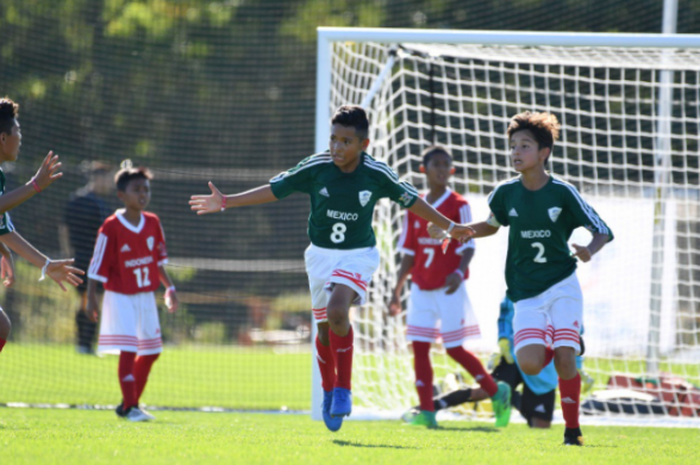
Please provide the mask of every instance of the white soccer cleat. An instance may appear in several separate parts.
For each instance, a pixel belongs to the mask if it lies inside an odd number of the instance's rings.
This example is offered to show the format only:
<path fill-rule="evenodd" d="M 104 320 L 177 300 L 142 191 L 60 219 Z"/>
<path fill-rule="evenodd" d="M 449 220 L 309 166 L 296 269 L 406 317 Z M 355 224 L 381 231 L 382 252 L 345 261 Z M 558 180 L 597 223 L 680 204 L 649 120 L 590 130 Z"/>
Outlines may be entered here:
<path fill-rule="evenodd" d="M 137 407 L 132 407 L 125 416 L 126 419 L 133 422 L 139 422 L 153 420 L 155 417 L 142 410 Z"/>

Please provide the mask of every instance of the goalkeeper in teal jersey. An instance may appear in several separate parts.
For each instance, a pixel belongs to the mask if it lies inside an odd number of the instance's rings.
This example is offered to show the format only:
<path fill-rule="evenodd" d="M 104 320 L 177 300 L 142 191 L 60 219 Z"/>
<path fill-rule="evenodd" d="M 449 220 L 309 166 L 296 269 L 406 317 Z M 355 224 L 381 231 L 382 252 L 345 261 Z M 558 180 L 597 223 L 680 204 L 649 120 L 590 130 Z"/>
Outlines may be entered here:
<path fill-rule="evenodd" d="M 581 289 L 575 274 L 578 260 L 586 262 L 614 237 L 612 232 L 591 206 L 587 204 L 573 186 L 547 172 L 545 166 L 559 133 L 559 124 L 554 116 L 548 113 L 524 112 L 513 117 L 507 130 L 510 147 L 510 160 L 520 176 L 500 183 L 488 198 L 491 213 L 487 221 L 469 225 L 472 229 L 471 238 L 479 238 L 495 234 L 501 226 L 510 226 L 505 273 L 508 297 L 515 303 L 515 313 L 513 323 L 515 352 L 522 372 L 528 375 L 537 375 L 553 358 L 558 376 L 562 409 L 566 425 L 563 444 L 582 445 L 583 440 L 578 421 L 581 385 L 581 379 L 576 366 L 576 355 L 582 352 L 580 333 L 583 323 L 583 303 Z M 575 228 L 584 227 L 592 233 L 592 241 L 586 246 L 572 244 L 572 253 L 567 242 Z M 445 236 L 438 225 L 431 225 L 430 230 L 435 237 Z"/>
<path fill-rule="evenodd" d="M 400 181 L 394 171 L 386 164 L 374 159 L 365 151 L 369 144 L 368 134 L 369 122 L 364 110 L 357 106 L 343 106 L 338 109 L 332 119 L 329 151 L 307 157 L 295 167 L 271 179 L 269 184 L 240 194 L 224 196 L 210 181 L 211 195 L 191 196 L 190 207 L 199 214 L 219 212 L 229 208 L 273 202 L 296 192 L 308 194 L 312 203 L 308 224 L 308 233 L 311 243 L 304 255 L 311 293 L 313 311 L 318 327 L 318 336 L 315 342 L 324 391 L 323 416 L 326 426 L 333 432 L 341 427 L 343 417 L 352 413 L 351 380 L 353 349 L 353 331 L 349 319 L 349 309 L 352 304 L 365 303 L 369 283 L 379 264 L 379 254 L 375 247 L 376 239 L 371 226 L 375 203 L 380 199 L 387 197 L 425 219 L 450 232 L 453 237 L 462 238 L 470 231 L 468 227 L 456 225 L 437 211 L 418 196 L 416 189 L 408 183 Z"/>

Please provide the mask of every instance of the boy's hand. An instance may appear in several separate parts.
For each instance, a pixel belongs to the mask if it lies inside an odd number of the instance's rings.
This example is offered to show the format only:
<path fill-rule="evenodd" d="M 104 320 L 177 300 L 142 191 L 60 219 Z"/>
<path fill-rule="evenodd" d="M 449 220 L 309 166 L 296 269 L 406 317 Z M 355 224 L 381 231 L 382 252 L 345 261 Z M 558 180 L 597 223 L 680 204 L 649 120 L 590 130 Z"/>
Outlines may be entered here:
<path fill-rule="evenodd" d="M 582 246 L 576 244 L 571 244 L 575 251 L 571 256 L 576 257 L 584 263 L 590 261 L 592 257 L 592 255 L 588 247 Z"/>
<path fill-rule="evenodd" d="M 13 285 L 15 280 L 14 271 L 14 265 L 13 260 L 11 255 L 7 256 L 3 255 L 0 261 L 0 277 L 3 281 L 3 285 L 7 288 L 9 288 Z"/>
<path fill-rule="evenodd" d="M 463 280 L 463 277 L 458 274 L 453 272 L 446 277 L 445 286 L 446 284 L 446 294 L 448 295 L 452 294 L 457 291 Z"/>
<path fill-rule="evenodd" d="M 63 173 L 57 171 L 61 168 L 58 155 L 54 155 L 51 150 L 47 155 L 33 179 L 41 190 L 48 188 L 55 180 L 63 176 Z"/>
<path fill-rule="evenodd" d="M 212 182 L 207 183 L 212 192 L 211 195 L 192 195 L 189 203 L 191 206 L 191 210 L 195 211 L 199 215 L 222 211 L 223 199 L 223 195 Z"/>
<path fill-rule="evenodd" d="M 392 316 L 396 316 L 400 314 L 402 310 L 400 301 L 400 297 L 397 293 L 393 293 L 392 296 L 391 300 L 388 306 L 390 315 Z"/>
<path fill-rule="evenodd" d="M 449 235 L 441 228 L 432 223 L 428 223 L 428 232 L 431 237 L 435 239 L 443 239 L 451 237 L 463 243 L 469 240 L 476 232 L 469 226 L 456 223 Z"/>
<path fill-rule="evenodd" d="M 170 313 L 175 313 L 179 306 L 179 300 L 177 296 L 177 291 L 169 289 L 165 291 L 164 299 L 166 307 Z"/>
<path fill-rule="evenodd" d="M 96 323 L 98 320 L 98 306 L 96 298 L 90 299 L 88 297 L 84 311 L 87 317 L 91 322 Z"/>
<path fill-rule="evenodd" d="M 51 260 L 46 269 L 46 275 L 55 281 L 60 286 L 63 291 L 66 291 L 63 280 L 76 287 L 84 281 L 76 275 L 85 275 L 84 271 L 69 265 L 71 265 L 74 261 L 74 259 L 66 259 L 62 260 Z"/>

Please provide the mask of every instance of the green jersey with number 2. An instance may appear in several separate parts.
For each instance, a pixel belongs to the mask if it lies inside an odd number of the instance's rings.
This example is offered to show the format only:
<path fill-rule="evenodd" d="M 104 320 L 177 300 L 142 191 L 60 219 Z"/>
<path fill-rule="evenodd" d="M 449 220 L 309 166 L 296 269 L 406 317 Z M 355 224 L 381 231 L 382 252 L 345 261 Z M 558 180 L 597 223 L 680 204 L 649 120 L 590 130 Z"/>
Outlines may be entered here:
<path fill-rule="evenodd" d="M 513 302 L 536 296 L 574 273 L 576 268 L 576 260 L 571 254 L 568 241 L 575 228 L 584 227 L 590 231 L 609 235 L 609 241 L 613 239 L 612 232 L 596 212 L 580 195 L 573 185 L 551 176 L 546 185 L 537 191 L 530 191 L 524 187 L 519 177 L 500 183 L 489 197 L 488 202 L 493 215 L 500 225 L 510 226 L 505 275 L 508 289 L 507 295 Z"/>
<path fill-rule="evenodd" d="M 410 208 L 419 196 L 416 190 L 410 183 L 399 181 L 396 173 L 386 164 L 375 159 L 363 152 L 358 166 L 352 173 L 344 173 L 334 164 L 328 151 L 305 158 L 291 170 L 282 173 L 270 180 L 270 185 L 273 193 L 279 200 L 296 191 L 310 194 L 311 210 L 308 223 L 308 234 L 312 243 L 318 247 L 347 250 L 374 246 L 376 241 L 372 225 L 374 206 L 380 198 L 387 197 L 405 208 Z"/>

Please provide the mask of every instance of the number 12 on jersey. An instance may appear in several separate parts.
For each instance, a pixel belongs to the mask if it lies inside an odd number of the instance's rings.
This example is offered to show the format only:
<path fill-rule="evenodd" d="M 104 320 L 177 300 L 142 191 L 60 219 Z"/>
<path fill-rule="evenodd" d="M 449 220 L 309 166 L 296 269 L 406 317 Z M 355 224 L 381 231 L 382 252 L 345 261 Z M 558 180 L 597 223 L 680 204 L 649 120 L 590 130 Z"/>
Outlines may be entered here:
<path fill-rule="evenodd" d="M 143 267 L 141 268 L 136 268 L 132 271 L 136 275 L 137 285 L 139 288 L 146 287 L 151 285 L 149 278 L 149 267 Z"/>

